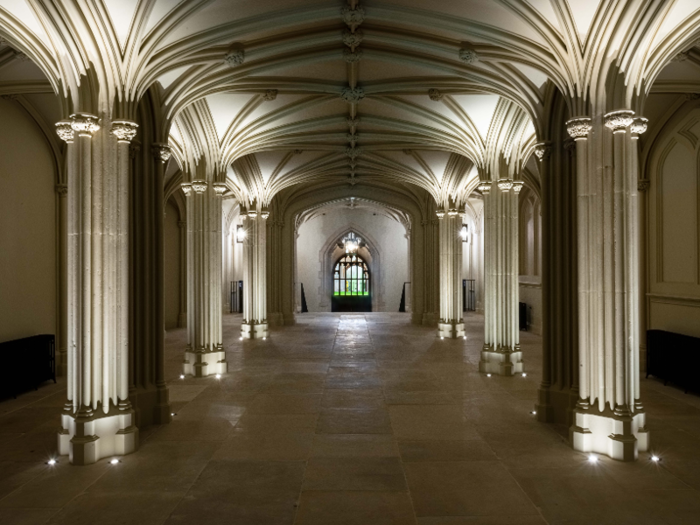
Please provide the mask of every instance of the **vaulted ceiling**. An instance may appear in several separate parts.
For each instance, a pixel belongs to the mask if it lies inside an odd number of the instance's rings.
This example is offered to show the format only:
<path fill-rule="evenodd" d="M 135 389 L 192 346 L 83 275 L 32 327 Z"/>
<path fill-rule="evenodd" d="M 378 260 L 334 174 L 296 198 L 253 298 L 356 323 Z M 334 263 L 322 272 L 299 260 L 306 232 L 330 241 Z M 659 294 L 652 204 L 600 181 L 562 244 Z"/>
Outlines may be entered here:
<path fill-rule="evenodd" d="M 611 103 L 642 111 L 649 96 L 700 92 L 699 52 L 694 46 L 700 35 L 700 7 L 696 0 L 433 0 L 358 1 L 334 0 L 86 0 L 57 2 L 49 0 L 0 0 L 0 94 L 19 94 L 50 123 L 76 110 L 106 113 L 110 118 L 133 118 L 134 104 L 150 89 L 158 90 L 170 131 L 169 141 L 185 178 L 194 176 L 195 167 L 205 165 L 209 176 L 225 177 L 230 190 L 240 199 L 269 201 L 277 192 L 292 185 L 317 180 L 334 180 L 351 186 L 380 179 L 421 186 L 439 201 L 470 192 L 480 178 L 521 177 L 544 125 L 542 114 L 547 89 L 555 86 L 568 97 L 572 115 L 598 110 Z M 615 74 L 623 79 L 612 103 L 600 92 Z M 59 94 L 62 103 L 46 102 Z"/>

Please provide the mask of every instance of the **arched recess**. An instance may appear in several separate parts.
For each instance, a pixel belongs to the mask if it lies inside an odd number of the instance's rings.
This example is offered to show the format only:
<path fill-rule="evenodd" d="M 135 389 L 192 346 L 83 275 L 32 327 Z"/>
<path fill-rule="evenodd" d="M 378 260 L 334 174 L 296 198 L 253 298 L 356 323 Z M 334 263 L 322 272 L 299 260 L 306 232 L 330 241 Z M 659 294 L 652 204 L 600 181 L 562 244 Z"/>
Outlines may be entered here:
<path fill-rule="evenodd" d="M 412 322 L 431 326 L 436 325 L 439 314 L 439 274 L 437 222 L 435 200 L 424 190 L 415 186 L 401 187 L 386 185 L 377 181 L 367 181 L 353 186 L 327 182 L 293 187 L 282 191 L 272 200 L 270 208 L 271 215 L 268 224 L 268 235 L 274 228 L 277 232 L 268 238 L 268 275 L 280 275 L 278 288 L 268 285 L 268 318 L 278 319 L 280 324 L 295 324 L 294 280 L 295 248 L 297 231 L 295 218 L 304 211 L 328 202 L 353 197 L 400 210 L 410 217 L 410 234 L 409 238 L 412 317 Z"/>
<path fill-rule="evenodd" d="M 385 306 L 384 297 L 384 284 L 382 278 L 381 266 L 382 254 L 379 242 L 364 229 L 357 224 L 351 223 L 333 232 L 327 239 L 318 254 L 319 269 L 321 277 L 318 292 L 319 298 L 325 298 L 327 303 L 321 303 L 320 306 L 330 307 L 331 295 L 333 291 L 332 283 L 333 267 L 341 252 L 337 245 L 342 238 L 352 232 L 359 236 L 367 244 L 366 251 L 357 250 L 368 265 L 372 277 L 371 292 L 372 312 L 384 311 Z"/>
<path fill-rule="evenodd" d="M 675 107 L 664 126 L 653 130 L 643 150 L 643 162 L 640 185 L 641 192 L 642 228 L 640 306 L 640 330 L 643 334 L 648 329 L 660 329 L 700 337 L 700 249 L 700 120 L 700 101 L 690 100 Z M 641 363 L 645 362 L 646 347 L 643 336 L 640 340 Z"/>

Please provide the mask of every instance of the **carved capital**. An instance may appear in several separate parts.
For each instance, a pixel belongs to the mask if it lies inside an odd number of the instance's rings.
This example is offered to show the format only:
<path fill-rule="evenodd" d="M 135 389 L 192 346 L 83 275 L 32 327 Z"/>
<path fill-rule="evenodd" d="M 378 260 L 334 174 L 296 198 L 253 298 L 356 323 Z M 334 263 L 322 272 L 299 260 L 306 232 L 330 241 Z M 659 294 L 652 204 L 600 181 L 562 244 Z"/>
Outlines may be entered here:
<path fill-rule="evenodd" d="M 516 195 L 518 195 L 522 189 L 524 185 L 524 182 L 519 180 L 515 180 L 517 181 L 513 181 L 513 190 Z"/>
<path fill-rule="evenodd" d="M 646 132 L 648 125 L 648 119 L 641 117 L 637 117 L 633 119 L 633 120 L 630 126 L 630 131 L 634 136 L 638 136 Z"/>
<path fill-rule="evenodd" d="M 342 40 L 345 45 L 351 48 L 355 48 L 357 46 L 361 43 L 363 39 L 363 35 L 362 31 L 355 31 L 354 33 L 347 29 L 344 29 L 342 36 Z"/>
<path fill-rule="evenodd" d="M 511 189 L 512 189 L 514 185 L 514 181 L 511 179 L 498 179 L 497 184 L 498 188 L 503 192 L 507 192 Z"/>
<path fill-rule="evenodd" d="M 588 117 L 577 117 L 573 118 L 566 122 L 567 131 L 571 137 L 575 140 L 580 139 L 586 139 L 592 128 L 591 119 Z"/>
<path fill-rule="evenodd" d="M 492 186 L 491 182 L 485 181 L 484 182 L 480 182 L 478 186 L 479 191 L 480 191 L 485 195 L 489 194 Z"/>
<path fill-rule="evenodd" d="M 363 89 L 358 87 L 353 88 L 349 87 L 345 87 L 341 92 L 340 97 L 344 100 L 349 103 L 357 103 L 364 98 L 365 94 Z"/>
<path fill-rule="evenodd" d="M 453 207 L 448 210 L 448 215 L 451 217 L 455 217 L 458 215 L 458 211 L 457 209 Z"/>
<path fill-rule="evenodd" d="M 193 180 L 191 186 L 195 193 L 200 194 L 204 193 L 207 190 L 208 184 L 206 181 L 202 180 L 195 180 L 194 182 Z"/>
<path fill-rule="evenodd" d="M 263 220 L 267 220 L 269 218 L 270 214 L 270 213 L 267 207 L 263 207 L 261 210 L 261 217 Z"/>
<path fill-rule="evenodd" d="M 159 160 L 164 163 L 170 158 L 171 152 L 170 148 L 167 144 L 155 143 L 152 146 L 151 151 L 155 158 Z"/>
<path fill-rule="evenodd" d="M 190 196 L 192 193 L 192 184 L 190 183 L 181 183 L 181 186 L 182 190 L 186 197 Z"/>
<path fill-rule="evenodd" d="M 613 131 L 613 133 L 623 132 L 632 124 L 634 117 L 634 112 L 630 110 L 619 110 L 617 111 L 611 112 L 605 115 L 605 126 Z"/>
<path fill-rule="evenodd" d="M 542 142 L 535 145 L 534 151 L 535 155 L 539 161 L 543 161 L 549 158 L 551 152 L 551 148 L 550 143 L 546 142 Z"/>
<path fill-rule="evenodd" d="M 178 223 L 177 223 L 179 228 L 182 229 L 186 228 L 187 224 L 187 221 L 178 221 Z"/>
<path fill-rule="evenodd" d="M 459 50 L 459 58 L 464 62 L 471 65 L 479 61 L 479 55 L 473 47 L 469 46 L 465 46 Z"/>
<path fill-rule="evenodd" d="M 646 179 L 639 179 L 638 181 L 637 188 L 639 192 L 643 192 L 647 191 L 650 186 L 650 180 Z"/>
<path fill-rule="evenodd" d="M 68 192 L 68 188 L 67 184 L 58 184 L 56 185 L 55 186 L 55 190 L 58 195 L 62 197 L 66 197 Z"/>
<path fill-rule="evenodd" d="M 72 127 L 72 120 L 62 120 L 55 124 L 56 128 L 56 132 L 60 139 L 61 139 L 67 143 L 72 143 L 74 139 L 75 132 Z"/>
<path fill-rule="evenodd" d="M 93 134 L 100 129 L 98 117 L 90 114 L 80 113 L 71 115 L 71 127 L 79 136 L 92 137 Z"/>
<path fill-rule="evenodd" d="M 215 182 L 212 186 L 217 196 L 223 196 L 227 189 L 225 183 L 219 182 Z"/>
<path fill-rule="evenodd" d="M 267 101 L 271 101 L 276 99 L 278 94 L 278 90 L 274 89 L 269 89 L 263 94 L 262 98 Z"/>
<path fill-rule="evenodd" d="M 125 120 L 116 120 L 112 122 L 112 127 L 110 133 L 116 137 L 119 142 L 123 142 L 130 143 L 135 136 L 137 132 L 138 125 L 137 123 Z"/>
<path fill-rule="evenodd" d="M 253 209 L 249 209 L 251 210 L 248 210 L 247 215 L 249 218 L 254 219 L 257 217 L 257 210 Z"/>
<path fill-rule="evenodd" d="M 348 49 L 343 49 L 343 58 L 346 62 L 350 64 L 354 63 L 359 62 L 362 56 L 363 52 L 358 50 L 354 51 Z"/>
<path fill-rule="evenodd" d="M 436 215 L 438 218 L 439 219 L 443 219 L 445 216 L 446 212 L 444 208 L 438 208 L 436 211 Z"/>
<path fill-rule="evenodd" d="M 442 93 L 437 89 L 430 89 L 429 88 L 428 93 L 430 100 L 435 101 L 440 101 L 443 97 Z"/>

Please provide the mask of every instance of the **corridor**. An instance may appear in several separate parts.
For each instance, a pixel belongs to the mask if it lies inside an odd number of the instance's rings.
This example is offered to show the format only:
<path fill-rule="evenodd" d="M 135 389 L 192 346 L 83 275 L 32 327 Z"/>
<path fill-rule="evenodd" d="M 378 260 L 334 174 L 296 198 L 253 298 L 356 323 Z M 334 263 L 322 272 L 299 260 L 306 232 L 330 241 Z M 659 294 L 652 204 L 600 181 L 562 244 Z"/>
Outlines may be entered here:
<path fill-rule="evenodd" d="M 541 362 L 540 337 L 521 333 L 526 377 L 487 377 L 478 373 L 479 352 L 483 344 L 483 317 L 472 315 L 466 318 L 467 340 L 438 340 L 433 328 L 410 325 L 407 314 L 299 314 L 297 325 L 274 331 L 268 340 L 239 341 L 240 315 L 224 315 L 224 335 L 229 373 L 221 377 L 179 379 L 186 330 L 167 333 L 166 366 L 173 417 L 172 424 L 141 429 L 141 449 L 112 466 L 107 458 L 82 468 L 69 465 L 65 456 L 53 468 L 44 464 L 56 446 L 56 411 L 66 399 L 63 382 L 0 403 L 0 521 L 3 525 L 52 523 L 109 525 L 116 524 L 365 525 L 636 524 L 691 524 L 700 512 L 700 399 L 650 379 L 641 381 L 655 447 L 663 461 L 654 465 L 644 453 L 636 463 L 621 463 L 602 457 L 593 465 L 584 454 L 572 450 L 554 427 L 536 422 L 531 412 L 536 398 Z"/>

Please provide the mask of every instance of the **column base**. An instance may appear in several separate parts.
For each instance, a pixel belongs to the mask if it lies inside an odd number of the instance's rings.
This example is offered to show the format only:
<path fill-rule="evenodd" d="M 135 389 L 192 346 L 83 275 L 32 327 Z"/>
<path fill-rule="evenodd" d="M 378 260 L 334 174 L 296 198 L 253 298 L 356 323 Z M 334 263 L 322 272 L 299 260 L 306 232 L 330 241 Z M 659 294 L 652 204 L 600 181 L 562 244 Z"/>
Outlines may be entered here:
<path fill-rule="evenodd" d="M 183 373 L 186 375 L 192 375 L 195 377 L 206 377 L 212 375 L 227 373 L 227 365 L 225 352 L 220 344 L 215 351 L 206 351 L 202 350 L 196 351 L 189 349 L 185 351 L 185 359 L 183 363 Z"/>
<path fill-rule="evenodd" d="M 523 369 L 522 356 L 519 345 L 517 345 L 512 349 L 508 347 L 500 346 L 495 350 L 492 345 L 485 344 L 482 350 L 479 365 L 479 371 L 482 373 L 488 373 L 506 376 L 511 376 L 517 373 L 522 373 Z"/>
<path fill-rule="evenodd" d="M 296 315 L 292 312 L 290 313 L 282 313 L 284 322 L 285 327 L 286 326 L 292 326 L 296 325 Z"/>
<path fill-rule="evenodd" d="M 63 455 L 68 455 L 70 463 L 76 465 L 86 465 L 94 463 L 106 457 L 129 454 L 138 450 L 139 440 L 139 430 L 134 424 L 134 413 L 129 402 L 121 402 L 119 407 L 111 406 L 108 413 L 104 414 L 99 406 L 95 411 L 88 407 L 84 407 L 77 412 L 64 412 L 61 416 L 61 428 L 58 434 L 58 454 Z"/>
<path fill-rule="evenodd" d="M 187 313 L 185 312 L 181 312 L 178 317 L 177 327 L 179 328 L 183 328 L 187 327 Z"/>
<path fill-rule="evenodd" d="M 438 337 L 443 338 L 448 338 L 453 339 L 460 338 L 464 337 L 465 333 L 464 328 L 464 324 L 460 322 L 442 322 L 442 321 L 438 323 Z"/>
<path fill-rule="evenodd" d="M 560 390 L 556 387 L 541 385 L 538 391 L 538 400 L 535 406 L 537 420 L 544 423 L 561 424 L 565 425 L 569 428 L 573 423 L 573 412 L 579 398 L 578 393 L 578 389 L 574 388 L 566 390 Z"/>
<path fill-rule="evenodd" d="M 270 327 L 275 327 L 284 326 L 284 315 L 280 312 L 273 313 L 268 313 L 268 323 Z"/>
<path fill-rule="evenodd" d="M 261 339 L 269 336 L 268 322 L 263 323 L 243 323 L 241 326 L 241 336 L 245 339 Z"/>
<path fill-rule="evenodd" d="M 596 407 L 589 406 L 587 402 L 579 401 L 574 413 L 574 423 L 570 429 L 570 442 L 575 450 L 583 452 L 592 452 L 609 456 L 610 458 L 622 461 L 635 461 L 638 457 L 638 453 L 649 450 L 649 433 L 646 427 L 646 415 L 641 406 L 633 415 L 627 410 L 618 408 L 613 411 L 607 407 L 602 412 Z"/>
<path fill-rule="evenodd" d="M 422 323 L 424 326 L 428 326 L 432 327 L 437 326 L 439 318 L 438 314 L 433 312 L 427 312 L 422 314 Z"/>

